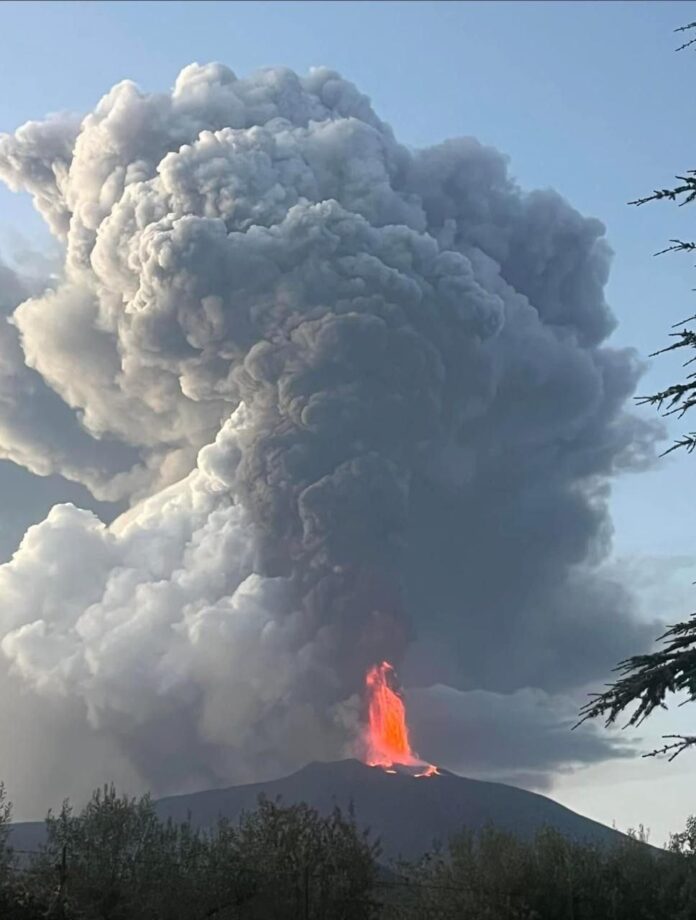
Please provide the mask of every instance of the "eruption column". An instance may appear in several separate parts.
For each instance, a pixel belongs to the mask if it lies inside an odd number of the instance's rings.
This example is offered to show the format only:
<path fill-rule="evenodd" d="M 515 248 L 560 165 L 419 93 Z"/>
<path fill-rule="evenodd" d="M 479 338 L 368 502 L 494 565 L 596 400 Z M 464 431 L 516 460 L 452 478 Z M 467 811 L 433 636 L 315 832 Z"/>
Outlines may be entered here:
<path fill-rule="evenodd" d="M 473 721 L 490 743 L 491 769 L 526 776 L 622 752 L 592 732 L 569 740 L 557 730 L 572 694 L 652 638 L 652 625 L 633 615 L 631 594 L 596 562 L 610 518 L 601 490 L 618 472 L 648 464 L 660 432 L 624 411 L 642 367 L 633 350 L 606 345 L 615 323 L 603 294 L 611 257 L 600 221 L 584 218 L 550 189 L 526 193 L 509 176 L 505 157 L 467 137 L 416 150 L 403 146 L 356 87 L 325 67 L 302 76 L 278 67 L 242 79 L 221 63 L 184 67 L 170 93 L 148 93 L 124 79 L 85 117 L 56 115 L 0 135 L 0 181 L 31 194 L 65 257 L 49 278 L 21 285 L 0 263 L 0 493 L 22 465 L 36 475 L 36 501 L 52 508 L 0 570 L 0 719 L 15 720 L 9 680 L 21 682 L 40 722 L 53 704 L 67 707 L 58 737 L 69 739 L 71 764 L 105 743 L 157 795 L 251 780 L 274 764 L 280 773 L 345 752 L 356 691 L 370 696 L 370 728 L 363 733 L 370 762 L 425 769 L 411 749 L 402 699 L 387 662 L 407 653 L 420 686 L 410 718 L 429 727 L 428 748 L 458 770 L 472 765 L 459 740 Z M 41 516 L 13 501 L 0 511 L 0 559 L 11 555 L 5 525 Z M 68 502 L 67 480 L 89 488 L 107 521 Z M 80 772 L 91 789 L 114 756 L 100 753 Z M 530 728 L 520 749 L 497 738 L 522 719 Z M 31 803 L 50 775 L 27 784 Z M 25 766 L 41 767 L 28 744 Z"/>

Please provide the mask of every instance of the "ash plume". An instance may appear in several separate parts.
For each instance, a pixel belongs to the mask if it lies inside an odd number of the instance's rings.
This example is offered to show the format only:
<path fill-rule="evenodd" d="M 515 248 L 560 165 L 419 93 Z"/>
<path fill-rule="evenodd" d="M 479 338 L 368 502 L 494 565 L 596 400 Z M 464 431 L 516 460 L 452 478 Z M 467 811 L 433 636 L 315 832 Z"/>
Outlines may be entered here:
<path fill-rule="evenodd" d="M 0 137 L 0 176 L 11 188 L 28 192 L 65 251 L 59 275 L 40 290 L 9 289 L 0 330 L 0 455 L 40 476 L 62 476 L 123 513 L 110 523 L 72 503 L 58 504 L 25 535 L 12 559 L 0 567 L 0 644 L 11 681 L 33 700 L 64 701 L 73 720 L 82 716 L 156 792 L 272 775 L 311 759 L 341 756 L 355 740 L 359 692 L 367 666 L 387 656 L 410 684 L 447 684 L 463 697 L 472 689 L 516 699 L 530 686 L 565 700 L 654 630 L 636 620 L 628 591 L 598 572 L 609 546 L 608 484 L 613 474 L 648 464 L 657 431 L 624 411 L 641 369 L 633 352 L 604 345 L 615 324 L 603 294 L 611 257 L 600 222 L 582 217 L 553 191 L 523 192 L 509 175 L 505 157 L 469 138 L 414 152 L 401 145 L 354 86 L 326 68 L 302 76 L 277 68 L 241 80 L 220 64 L 184 68 L 170 94 L 146 94 L 129 81 L 118 84 L 83 118 L 56 116 Z M 550 767 L 625 753 L 588 731 L 569 742 L 566 760 L 555 739 Z"/>

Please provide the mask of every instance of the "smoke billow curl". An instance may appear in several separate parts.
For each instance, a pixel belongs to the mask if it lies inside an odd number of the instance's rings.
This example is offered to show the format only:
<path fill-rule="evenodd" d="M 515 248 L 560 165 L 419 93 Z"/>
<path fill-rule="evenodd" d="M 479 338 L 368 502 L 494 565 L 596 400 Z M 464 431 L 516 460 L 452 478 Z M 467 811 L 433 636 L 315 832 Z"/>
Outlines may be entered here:
<path fill-rule="evenodd" d="M 14 678 L 39 697 L 69 700 L 97 731 L 112 737 L 146 781 L 159 791 L 272 774 L 312 758 L 340 756 L 355 740 L 358 693 L 366 668 L 380 657 L 400 661 L 410 682 L 482 691 L 481 699 L 533 701 L 535 691 L 566 694 L 586 684 L 643 637 L 626 590 L 597 571 L 608 545 L 607 484 L 612 474 L 647 463 L 655 432 L 623 410 L 641 370 L 633 353 L 604 345 L 614 323 L 603 294 L 611 257 L 599 221 L 583 218 L 553 191 L 523 193 L 509 176 L 504 157 L 468 138 L 413 152 L 399 144 L 354 86 L 325 68 L 301 78 L 289 70 L 268 70 L 244 80 L 219 64 L 184 68 L 171 94 L 145 94 L 130 82 L 119 83 L 83 120 L 58 116 L 0 137 L 0 179 L 30 195 L 66 254 L 59 278 L 41 291 L 11 291 L 0 331 L 0 455 L 40 476 L 57 475 L 85 486 L 98 499 L 132 506 L 110 525 L 71 504 L 60 504 L 26 534 L 12 560 L 0 567 L 0 646 Z M 615 751 L 588 730 L 562 754 L 554 739 L 553 766 L 611 756 Z"/>

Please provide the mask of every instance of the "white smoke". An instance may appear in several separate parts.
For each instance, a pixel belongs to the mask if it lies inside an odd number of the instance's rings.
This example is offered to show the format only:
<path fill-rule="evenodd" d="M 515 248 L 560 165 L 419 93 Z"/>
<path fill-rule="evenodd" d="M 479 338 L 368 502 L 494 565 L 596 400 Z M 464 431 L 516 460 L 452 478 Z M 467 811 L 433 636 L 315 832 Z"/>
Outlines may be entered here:
<path fill-rule="evenodd" d="M 0 570 L 0 646 L 13 672 L 35 693 L 80 703 L 91 726 L 113 737 L 156 790 L 269 774 L 314 757 L 339 755 L 351 741 L 351 707 L 366 667 L 379 657 L 408 658 L 413 678 L 512 690 L 537 682 L 543 687 L 580 686 L 642 634 L 626 594 L 592 570 L 606 548 L 606 481 L 616 470 L 645 463 L 655 434 L 622 411 L 639 375 L 634 355 L 600 345 L 614 325 L 602 294 L 610 258 L 599 222 L 583 219 L 553 192 L 523 194 L 508 177 L 503 157 L 469 139 L 413 153 L 400 146 L 354 86 L 324 68 L 301 78 L 287 70 L 268 70 L 243 81 L 218 64 L 184 68 L 171 94 L 144 94 L 129 81 L 117 85 L 82 122 L 59 116 L 0 137 L 0 176 L 14 189 L 27 190 L 66 252 L 58 283 L 17 303 L 0 338 L 0 454 L 40 475 L 58 472 L 105 500 L 129 499 L 135 506 L 110 525 L 71 505 L 57 505 Z M 614 646 L 596 651 L 608 617 L 613 620 Z M 506 665 L 513 644 L 531 649 Z M 574 664 L 558 661 L 572 647 Z"/>
<path fill-rule="evenodd" d="M 209 746 L 210 764 L 188 765 L 181 775 L 202 781 L 239 770 L 239 763 L 253 764 L 256 756 L 282 739 L 263 737 L 264 717 L 291 693 L 293 681 L 303 668 L 303 634 L 288 607 L 285 579 L 264 578 L 254 573 L 254 529 L 241 506 L 230 499 L 229 458 L 244 427 L 239 409 L 222 428 L 215 443 L 201 451 L 197 469 L 182 481 L 160 492 L 108 528 L 92 514 L 68 505 L 57 505 L 42 524 L 30 528 L 12 562 L 0 569 L 5 633 L 2 648 L 20 673 L 38 690 L 51 696 L 80 696 L 92 726 L 129 735 L 152 732 L 152 725 L 173 718 L 183 734 L 188 715 L 195 713 L 197 740 Z M 317 727 L 301 719 L 285 740 L 298 756 L 304 747 L 315 748 Z"/>

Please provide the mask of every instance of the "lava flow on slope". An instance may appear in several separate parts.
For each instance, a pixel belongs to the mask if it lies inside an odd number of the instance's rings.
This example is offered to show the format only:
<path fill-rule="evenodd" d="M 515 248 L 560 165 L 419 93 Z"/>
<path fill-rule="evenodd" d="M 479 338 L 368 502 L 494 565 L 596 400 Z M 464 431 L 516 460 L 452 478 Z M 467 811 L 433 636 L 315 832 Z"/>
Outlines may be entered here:
<path fill-rule="evenodd" d="M 412 749 L 406 719 L 405 705 L 397 686 L 394 668 L 389 662 L 384 661 L 367 671 L 365 682 L 367 698 L 367 723 L 365 731 L 365 761 L 369 766 L 380 767 L 390 773 L 409 772 L 416 777 L 428 777 L 438 774 L 437 767 L 420 759 Z"/>

